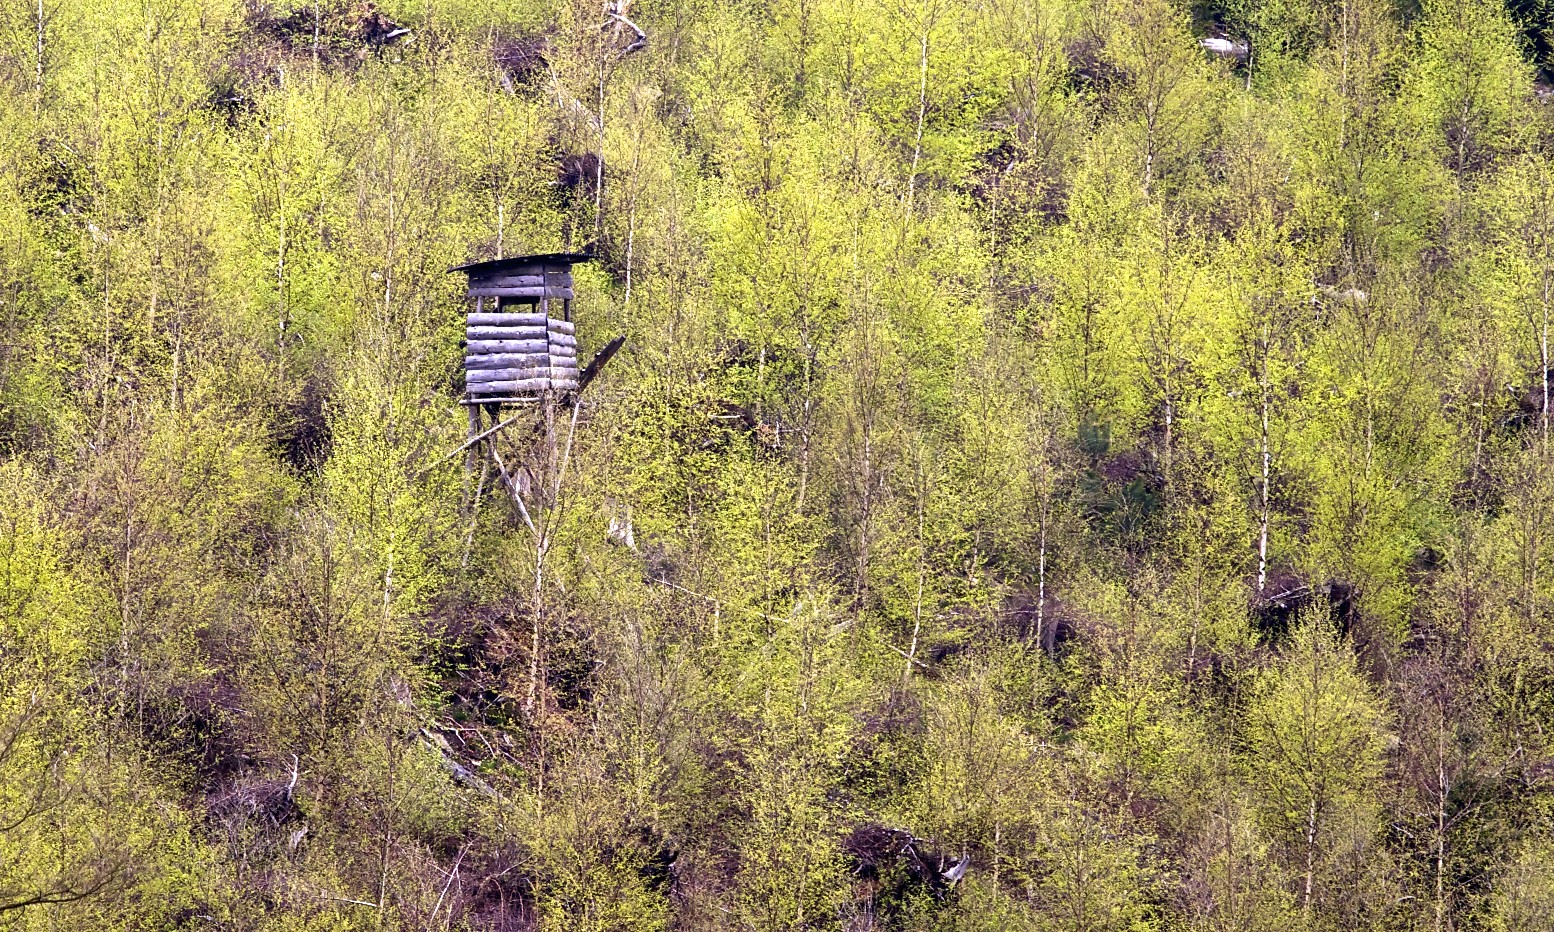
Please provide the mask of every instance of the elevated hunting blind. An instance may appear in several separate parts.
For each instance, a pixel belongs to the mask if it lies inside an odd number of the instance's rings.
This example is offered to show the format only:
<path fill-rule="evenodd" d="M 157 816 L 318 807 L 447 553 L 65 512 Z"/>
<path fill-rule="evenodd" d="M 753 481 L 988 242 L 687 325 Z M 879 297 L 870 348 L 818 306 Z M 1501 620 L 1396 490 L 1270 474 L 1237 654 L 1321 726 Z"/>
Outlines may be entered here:
<path fill-rule="evenodd" d="M 468 566 L 486 483 L 493 470 L 517 517 L 529 529 L 534 545 L 534 576 L 531 602 L 530 685 L 525 710 L 532 710 L 540 680 L 546 561 L 582 410 L 581 395 L 626 340 L 619 335 L 604 345 L 586 368 L 579 371 L 577 338 L 571 312 L 573 294 L 572 265 L 594 258 L 583 254 L 551 253 L 473 263 L 450 270 L 468 275 L 467 295 L 475 299 L 473 310 L 466 309 L 463 399 L 470 424 L 465 442 L 447 456 L 465 452 L 465 511 L 468 516 L 461 567 Z M 507 429 L 526 419 L 530 422 L 506 434 Z M 503 416 L 503 406 L 515 407 Z"/>
<path fill-rule="evenodd" d="M 485 454 L 469 503 L 473 523 L 492 466 L 522 519 L 544 544 L 548 525 L 534 518 L 558 497 L 578 420 L 581 394 L 624 343 L 623 335 L 608 342 L 585 369 L 579 370 L 576 332 L 570 311 L 574 294 L 571 266 L 594 258 L 583 254 L 551 253 L 473 263 L 450 270 L 468 275 L 468 295 L 476 300 L 466 315 L 463 404 L 468 408 L 469 426 L 466 441 L 448 456 L 466 451 L 466 481 L 473 480 L 478 453 Z M 569 408 L 563 447 L 557 450 L 557 408 Z M 535 422 L 509 437 L 505 429 L 530 416 Z M 503 418 L 504 405 L 519 409 Z M 503 459 L 500 443 L 512 459 Z M 471 539 L 467 534 L 465 560 Z"/>
<path fill-rule="evenodd" d="M 451 270 L 468 275 L 468 295 L 476 299 L 474 309 L 466 316 L 465 405 L 495 405 L 533 402 L 548 393 L 575 392 L 580 388 L 575 328 L 570 316 L 573 293 L 572 265 L 593 260 L 592 255 L 551 253 L 472 263 Z"/>

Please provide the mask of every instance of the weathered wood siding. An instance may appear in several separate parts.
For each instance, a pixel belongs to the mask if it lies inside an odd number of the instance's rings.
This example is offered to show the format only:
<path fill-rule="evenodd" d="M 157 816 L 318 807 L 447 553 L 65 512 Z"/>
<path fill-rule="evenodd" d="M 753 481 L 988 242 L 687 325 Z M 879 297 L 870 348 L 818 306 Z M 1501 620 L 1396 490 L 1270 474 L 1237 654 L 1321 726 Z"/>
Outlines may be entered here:
<path fill-rule="evenodd" d="M 549 390 L 572 390 L 578 386 L 579 373 L 575 327 L 571 322 L 529 313 L 470 313 L 466 321 L 466 353 L 464 360 L 466 390 L 471 398 L 523 395 Z"/>
<path fill-rule="evenodd" d="M 468 295 L 477 299 L 475 311 L 466 316 L 464 371 L 466 390 L 470 400 L 525 397 L 549 390 L 572 390 L 578 387 L 579 373 L 575 325 L 570 321 L 553 315 L 558 311 L 569 313 L 568 301 L 574 296 L 571 263 L 589 258 L 575 255 L 553 254 L 476 264 L 459 269 L 469 276 Z"/>

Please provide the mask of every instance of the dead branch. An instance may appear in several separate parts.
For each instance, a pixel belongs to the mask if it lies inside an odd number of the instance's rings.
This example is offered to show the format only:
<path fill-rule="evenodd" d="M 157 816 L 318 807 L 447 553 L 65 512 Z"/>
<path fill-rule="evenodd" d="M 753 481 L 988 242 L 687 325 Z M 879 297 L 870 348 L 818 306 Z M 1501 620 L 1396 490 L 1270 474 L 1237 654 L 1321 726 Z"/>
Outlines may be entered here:
<path fill-rule="evenodd" d="M 632 30 L 635 35 L 635 39 L 616 54 L 617 60 L 621 59 L 646 47 L 648 39 L 645 32 L 624 14 L 613 9 L 606 11 L 607 21 L 600 28 L 608 28 L 612 23 L 623 25 Z"/>
<path fill-rule="evenodd" d="M 445 740 L 439 735 L 426 728 L 422 728 L 420 734 L 422 743 L 438 754 L 441 763 L 456 782 L 475 789 L 492 799 L 500 801 L 501 797 L 493 787 L 468 768 L 453 759 Z"/>
<path fill-rule="evenodd" d="M 62 883 L 50 889 L 8 900 L 0 899 L 0 914 L 39 905 L 54 905 L 75 902 L 91 898 L 121 880 L 127 871 L 128 864 L 121 860 L 102 865 L 95 865 L 89 880 L 80 886 L 69 883 Z"/>
<path fill-rule="evenodd" d="M 328 894 L 320 893 L 318 895 L 320 899 L 353 905 L 363 906 L 376 909 L 380 908 L 378 903 L 367 901 L 334 896 Z"/>
<path fill-rule="evenodd" d="M 594 358 L 582 372 L 578 381 L 578 386 L 572 393 L 574 398 L 580 395 L 598 375 L 623 345 L 625 341 L 625 336 L 618 336 L 610 341 Z"/>
<path fill-rule="evenodd" d="M 508 490 L 512 499 L 516 505 L 524 523 L 533 534 L 538 535 L 539 533 L 527 510 L 516 482 L 510 475 L 496 450 L 494 440 L 488 444 L 490 455 L 497 465 L 499 476 Z"/>

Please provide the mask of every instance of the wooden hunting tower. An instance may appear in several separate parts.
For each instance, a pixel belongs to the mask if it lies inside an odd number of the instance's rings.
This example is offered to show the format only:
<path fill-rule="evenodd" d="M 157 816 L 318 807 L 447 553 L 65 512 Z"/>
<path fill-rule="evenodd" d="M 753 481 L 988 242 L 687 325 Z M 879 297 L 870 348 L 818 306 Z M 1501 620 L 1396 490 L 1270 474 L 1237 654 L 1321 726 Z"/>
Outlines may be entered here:
<path fill-rule="evenodd" d="M 577 391 L 580 387 L 575 328 L 570 316 L 573 293 L 572 265 L 594 259 L 585 254 L 553 253 L 494 260 L 464 265 L 451 270 L 468 275 L 468 295 L 475 298 L 475 308 L 466 317 L 465 394 L 463 405 L 525 404 L 550 395 Z"/>
<path fill-rule="evenodd" d="M 473 263 L 450 270 L 468 275 L 468 294 L 475 299 L 473 310 L 467 313 L 464 363 L 465 393 L 460 402 L 468 408 L 469 431 L 465 442 L 448 456 L 466 451 L 465 472 L 474 495 L 468 499 L 472 523 L 466 538 L 465 560 L 487 476 L 493 466 L 521 518 L 543 544 L 549 527 L 543 516 L 559 494 L 580 412 L 580 396 L 624 343 L 625 336 L 617 336 L 601 348 L 587 367 L 579 371 L 576 332 L 570 315 L 573 292 L 572 265 L 594 258 L 583 254 L 553 253 Z M 563 421 L 565 444 L 558 450 L 556 412 L 570 408 L 570 417 Z M 533 423 L 507 436 L 505 429 L 529 417 Z M 484 454 L 477 482 L 471 482 L 482 450 Z M 519 408 L 503 416 L 504 405 Z"/>

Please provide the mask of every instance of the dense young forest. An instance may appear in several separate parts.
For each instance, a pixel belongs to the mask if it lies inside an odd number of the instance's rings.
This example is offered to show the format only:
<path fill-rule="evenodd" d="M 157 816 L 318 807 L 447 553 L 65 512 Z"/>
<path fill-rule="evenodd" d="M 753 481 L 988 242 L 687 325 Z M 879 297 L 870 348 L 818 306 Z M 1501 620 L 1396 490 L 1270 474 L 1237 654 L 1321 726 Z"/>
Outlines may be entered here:
<path fill-rule="evenodd" d="M 505 0 L 9 0 L 0 7 L 0 928 L 34 930 L 1547 930 L 1554 927 L 1554 89 L 1545 80 L 1554 6 L 1537 0 Z M 583 250 L 574 309 L 583 360 L 621 334 L 626 346 L 552 429 L 568 440 L 533 513 L 464 462 L 462 262 Z"/>

